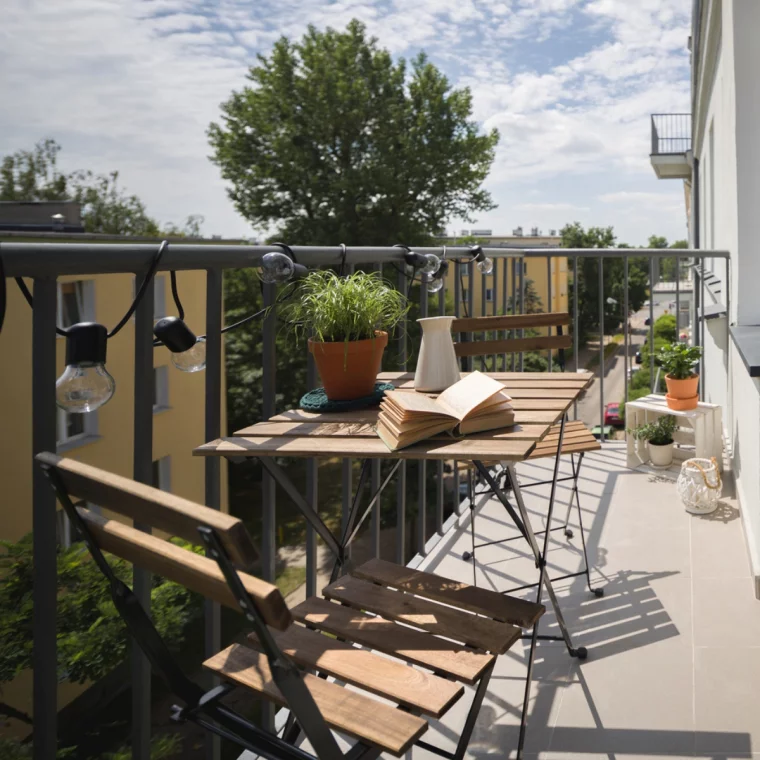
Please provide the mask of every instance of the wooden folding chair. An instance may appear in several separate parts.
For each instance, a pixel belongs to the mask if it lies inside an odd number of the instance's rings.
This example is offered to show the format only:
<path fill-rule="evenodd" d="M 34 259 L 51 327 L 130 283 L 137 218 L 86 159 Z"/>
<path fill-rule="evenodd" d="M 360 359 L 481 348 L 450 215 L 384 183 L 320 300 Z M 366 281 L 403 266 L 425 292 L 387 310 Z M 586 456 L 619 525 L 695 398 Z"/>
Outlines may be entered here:
<path fill-rule="evenodd" d="M 454 343 L 457 357 L 486 357 L 501 354 L 531 351 L 556 350 L 559 368 L 565 370 L 565 350 L 573 344 L 569 334 L 570 316 L 567 312 L 465 318 L 453 320 L 452 332 L 467 339 Z M 574 500 L 577 508 L 584 563 L 583 570 L 552 579 L 561 580 L 586 574 L 588 589 L 598 597 L 603 597 L 604 588 L 592 587 L 583 524 L 578 484 L 581 466 L 586 453 L 601 449 L 601 445 L 582 421 L 566 421 L 560 454 L 570 456 L 571 475 L 520 485 L 523 490 L 560 482 L 572 481 L 572 488 L 564 525 L 553 527 L 546 525 L 549 531 L 562 530 L 569 540 L 575 535 L 568 525 Z M 560 434 L 560 425 L 556 424 L 529 456 L 529 460 L 556 457 Z M 472 550 L 463 554 L 463 559 L 475 561 L 475 550 L 481 547 L 516 539 L 505 539 L 476 544 L 474 528 L 474 500 L 470 499 L 471 514 Z M 548 333 L 524 336 L 525 331 L 535 331 L 545 329 Z M 474 340 L 474 335 L 485 333 L 485 340 Z M 535 585 L 531 584 L 509 590 L 513 592 Z M 498 338 L 499 332 L 505 332 L 507 337 Z M 552 336 L 552 328 L 557 331 Z"/>
<path fill-rule="evenodd" d="M 110 584 L 113 601 L 130 634 L 184 705 L 173 708 L 173 719 L 192 722 L 270 760 L 339 760 L 373 760 L 383 751 L 400 757 L 415 744 L 452 760 L 464 757 L 498 654 L 504 654 L 522 635 L 521 628 L 531 628 L 545 611 L 545 607 L 375 559 L 326 587 L 323 598 L 312 597 L 289 611 L 277 587 L 245 572 L 257 555 L 241 520 L 167 493 L 54 454 L 42 453 L 37 456 L 66 512 Z M 204 662 L 204 666 L 222 678 L 224 685 L 205 691 L 182 672 L 133 592 L 115 576 L 103 552 L 109 552 L 243 613 L 253 629 L 245 644 L 233 644 Z M 238 686 L 289 709 L 289 717 L 281 736 L 259 728 L 224 704 L 223 699 Z M 454 753 L 420 740 L 431 718 L 441 718 L 463 694 L 463 683 L 475 686 L 475 696 Z M 201 556 L 156 536 L 73 504 L 74 497 L 204 546 L 208 556 Z M 358 740 L 350 750 L 342 753 L 332 730 Z M 314 754 L 298 746 L 302 732 Z M 528 682 L 521 727 L 524 731 L 528 701 Z"/>

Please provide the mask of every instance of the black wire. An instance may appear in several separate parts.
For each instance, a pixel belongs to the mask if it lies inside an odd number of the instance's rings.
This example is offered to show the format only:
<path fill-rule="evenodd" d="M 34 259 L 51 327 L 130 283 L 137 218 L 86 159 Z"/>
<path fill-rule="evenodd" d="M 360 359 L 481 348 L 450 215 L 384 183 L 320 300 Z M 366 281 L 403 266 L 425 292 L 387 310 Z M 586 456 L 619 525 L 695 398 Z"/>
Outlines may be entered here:
<path fill-rule="evenodd" d="M 289 291 L 283 290 L 280 294 L 270 306 L 265 307 L 257 312 L 244 318 L 233 324 L 225 327 L 221 331 L 221 335 L 243 325 L 255 319 L 271 309 L 272 307 L 285 301 L 292 297 L 297 287 L 297 283 L 291 283 L 291 290 Z M 207 336 L 199 336 L 204 338 Z"/>
<path fill-rule="evenodd" d="M 129 320 L 139 304 L 152 281 L 158 266 L 163 255 L 169 245 L 168 240 L 163 240 L 154 256 L 150 266 L 130 307 L 122 319 L 107 335 L 109 339 L 115 336 L 124 326 Z"/>
<path fill-rule="evenodd" d="M 171 289 L 173 299 L 178 311 L 179 320 L 184 320 L 185 312 L 179 296 L 177 284 L 176 272 L 173 269 L 170 273 Z"/>
<path fill-rule="evenodd" d="M 25 299 L 30 307 L 33 308 L 33 297 L 22 277 L 15 277 L 15 281 Z M 67 334 L 66 330 L 57 326 L 56 327 L 56 333 L 62 336 L 66 336 Z"/>
<path fill-rule="evenodd" d="M 339 271 L 339 276 L 343 277 L 345 273 L 347 252 L 346 244 L 342 243 L 340 245 L 342 252 L 342 256 Z"/>
<path fill-rule="evenodd" d="M 409 300 L 410 295 L 412 287 L 413 286 L 416 274 L 416 270 L 415 268 L 411 277 L 408 284 L 406 296 L 407 300 Z"/>

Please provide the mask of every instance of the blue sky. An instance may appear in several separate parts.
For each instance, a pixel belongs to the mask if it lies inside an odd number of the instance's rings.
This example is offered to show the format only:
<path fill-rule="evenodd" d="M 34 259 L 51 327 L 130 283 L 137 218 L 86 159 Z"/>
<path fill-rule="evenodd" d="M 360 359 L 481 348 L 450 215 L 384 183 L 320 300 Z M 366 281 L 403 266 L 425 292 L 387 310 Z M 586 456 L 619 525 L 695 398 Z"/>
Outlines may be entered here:
<path fill-rule="evenodd" d="M 649 163 L 649 113 L 689 111 L 689 0 L 350 0 L 4 0 L 0 44 L 0 155 L 29 146 L 42 137 L 54 137 L 62 146 L 62 169 L 89 168 L 104 173 L 118 168 L 122 185 L 142 198 L 154 218 L 180 224 L 191 213 L 205 216 L 204 233 L 233 237 L 257 235 L 228 200 L 216 167 L 208 161 L 207 125 L 218 118 L 220 102 L 244 85 L 247 68 L 279 35 L 300 36 L 308 25 L 342 27 L 352 18 L 360 18 L 394 55 L 410 58 L 422 49 L 455 85 L 472 88 L 476 118 L 485 128 L 498 127 L 502 137 L 487 185 L 499 207 L 469 223 L 451 219 L 449 228 L 486 227 L 497 233 L 537 226 L 545 231 L 576 220 L 586 225 L 613 225 L 621 241 L 641 245 L 652 232 L 674 239 L 687 237 L 682 184 L 678 181 L 657 181 Z"/>

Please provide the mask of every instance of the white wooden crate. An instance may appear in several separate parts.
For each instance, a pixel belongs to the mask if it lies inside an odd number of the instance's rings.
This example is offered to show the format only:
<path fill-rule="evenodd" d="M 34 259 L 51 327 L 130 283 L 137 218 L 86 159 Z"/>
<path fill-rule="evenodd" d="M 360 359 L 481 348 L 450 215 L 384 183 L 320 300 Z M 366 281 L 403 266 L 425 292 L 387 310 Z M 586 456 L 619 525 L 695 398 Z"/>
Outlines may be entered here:
<path fill-rule="evenodd" d="M 672 410 L 667 405 L 665 396 L 652 394 L 626 404 L 625 420 L 627 428 L 634 428 L 642 424 L 655 421 L 659 416 L 672 415 L 677 418 L 679 426 L 674 435 L 674 461 L 680 461 L 693 457 L 706 458 L 716 457 L 719 466 L 722 470 L 722 413 L 719 405 L 700 402 L 695 410 L 683 411 Z M 648 461 L 647 445 L 645 441 L 637 441 L 627 433 L 627 466 L 635 469 Z"/>

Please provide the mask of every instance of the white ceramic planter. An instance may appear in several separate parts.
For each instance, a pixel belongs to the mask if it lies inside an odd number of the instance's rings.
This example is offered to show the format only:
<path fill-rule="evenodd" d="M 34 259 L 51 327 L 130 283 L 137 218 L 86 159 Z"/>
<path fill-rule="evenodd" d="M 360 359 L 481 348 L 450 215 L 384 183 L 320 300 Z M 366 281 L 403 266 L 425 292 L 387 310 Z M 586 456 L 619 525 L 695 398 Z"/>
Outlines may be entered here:
<path fill-rule="evenodd" d="M 673 445 L 672 443 L 664 445 L 655 445 L 650 442 L 648 446 L 650 462 L 655 467 L 667 468 L 671 466 L 673 459 Z"/>

